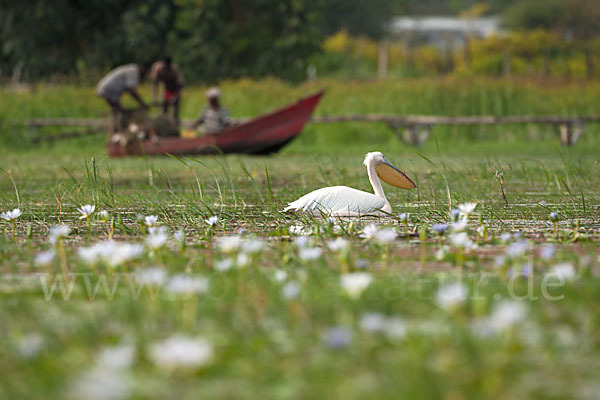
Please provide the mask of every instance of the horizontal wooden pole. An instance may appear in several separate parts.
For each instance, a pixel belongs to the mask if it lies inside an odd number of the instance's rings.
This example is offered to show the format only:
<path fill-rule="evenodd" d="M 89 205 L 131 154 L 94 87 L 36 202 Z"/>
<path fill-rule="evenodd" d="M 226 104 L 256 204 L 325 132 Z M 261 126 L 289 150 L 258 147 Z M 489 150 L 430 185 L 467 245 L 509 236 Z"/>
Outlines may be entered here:
<path fill-rule="evenodd" d="M 378 122 L 400 126 L 427 125 L 485 125 L 508 124 L 573 124 L 593 122 L 600 122 L 600 116 L 554 116 L 550 115 L 542 116 L 441 116 L 409 115 L 405 116 L 374 114 L 366 114 L 362 115 L 349 115 L 315 116 L 309 122 L 316 123 L 365 122 Z M 108 126 L 108 120 L 104 119 L 70 118 L 50 118 L 48 119 L 33 119 L 23 122 L 23 126 L 37 128 L 55 126 L 84 127 L 91 127 L 100 128 Z M 183 120 L 182 125 L 186 127 L 191 125 L 194 120 Z M 249 119 L 238 119 L 243 122 Z"/>

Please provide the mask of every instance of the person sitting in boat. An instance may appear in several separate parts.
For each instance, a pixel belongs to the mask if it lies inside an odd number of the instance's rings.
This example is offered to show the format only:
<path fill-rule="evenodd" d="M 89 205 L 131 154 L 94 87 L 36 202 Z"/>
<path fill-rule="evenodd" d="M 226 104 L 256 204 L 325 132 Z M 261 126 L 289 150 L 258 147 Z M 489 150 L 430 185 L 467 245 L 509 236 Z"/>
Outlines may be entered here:
<path fill-rule="evenodd" d="M 221 93 L 220 89 L 216 87 L 209 88 L 205 93 L 208 103 L 205 107 L 200 116 L 192 125 L 192 129 L 197 129 L 198 126 L 202 125 L 202 131 L 206 134 L 212 135 L 220 132 L 229 126 L 233 125 L 233 122 L 226 107 L 222 106 L 220 103 L 220 99 Z"/>
<path fill-rule="evenodd" d="M 177 65 L 173 63 L 170 56 L 166 56 L 162 61 L 158 61 L 153 64 L 150 74 L 150 78 L 152 82 L 152 86 L 153 102 L 157 104 L 160 84 L 162 83 L 164 90 L 162 95 L 163 99 L 160 103 L 164 115 L 168 114 L 169 108 L 173 108 L 173 117 L 176 125 L 179 125 L 179 107 L 183 86 L 184 86 L 183 75 Z"/>

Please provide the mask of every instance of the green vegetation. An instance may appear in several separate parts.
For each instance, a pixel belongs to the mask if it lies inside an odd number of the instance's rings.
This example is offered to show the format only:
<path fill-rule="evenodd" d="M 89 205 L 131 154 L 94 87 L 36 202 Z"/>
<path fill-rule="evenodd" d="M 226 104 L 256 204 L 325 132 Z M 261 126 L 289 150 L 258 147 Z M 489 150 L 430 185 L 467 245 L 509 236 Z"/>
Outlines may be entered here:
<path fill-rule="evenodd" d="M 106 159 L 102 135 L 36 147 L 29 140 L 40 133 L 11 125 L 32 117 L 100 117 L 105 108 L 89 88 L 39 86 L 34 93 L 1 93 L 0 213 L 19 208 L 23 215 L 0 220 L 0 325 L 5 329 L 0 342 L 0 398 L 12 399 L 315 398 L 589 398 L 596 394 L 600 343 L 598 252 L 600 205 L 597 126 L 589 126 L 580 142 L 572 148 L 561 148 L 549 127 L 437 128 L 428 143 L 420 149 L 403 146 L 386 127 L 369 125 L 309 125 L 304 133 L 281 154 L 271 157 L 227 157 Z M 328 81 L 291 87 L 278 81 L 243 81 L 223 83 L 224 101 L 236 116 L 255 115 L 325 86 L 327 93 L 316 114 L 366 113 L 481 114 L 593 114 L 599 98 L 597 85 L 475 81 L 468 85 L 459 80 L 429 81 L 421 80 L 356 83 Z M 394 212 L 390 218 L 367 218 L 335 221 L 279 213 L 286 203 L 315 188 L 340 184 L 371 191 L 362 162 L 365 151 L 380 150 L 419 185 L 417 190 L 406 191 L 384 186 Z M 443 236 L 436 232 L 451 219 L 449 210 L 470 201 L 478 203 L 466 226 L 450 225 Z M 184 117 L 193 117 L 203 103 L 201 87 L 185 91 Z M 87 204 L 96 206 L 88 219 L 77 210 Z M 64 223 L 71 232 L 51 229 Z"/>

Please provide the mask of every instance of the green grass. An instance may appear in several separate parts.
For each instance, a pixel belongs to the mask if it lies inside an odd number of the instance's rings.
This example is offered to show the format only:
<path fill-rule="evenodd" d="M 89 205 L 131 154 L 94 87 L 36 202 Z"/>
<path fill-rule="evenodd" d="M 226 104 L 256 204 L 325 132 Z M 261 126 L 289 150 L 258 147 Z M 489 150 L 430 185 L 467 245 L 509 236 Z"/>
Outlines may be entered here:
<path fill-rule="evenodd" d="M 439 129 L 423 148 L 404 147 L 385 127 L 351 125 L 311 126 L 280 154 L 270 157 L 228 156 L 224 157 L 107 159 L 102 146 L 104 138 L 94 137 L 35 147 L 27 139 L 0 149 L 0 212 L 19 207 L 24 214 L 16 220 L 16 239 L 12 238 L 10 224 L 0 219 L 0 327 L 0 398 L 122 398 L 145 399 L 180 398 L 593 398 L 597 390 L 600 322 L 596 309 L 600 296 L 598 241 L 600 230 L 600 179 L 596 128 L 591 126 L 576 147 L 563 148 L 547 128 Z M 459 82 L 410 81 L 384 84 L 323 82 L 329 89 L 318 114 L 357 112 L 456 114 L 490 113 L 497 106 L 499 115 L 544 113 L 593 114 L 596 91 L 571 85 L 548 88 L 510 83 L 478 82 L 474 88 L 462 88 Z M 394 210 L 392 218 L 329 221 L 279 213 L 286 203 L 315 188 L 340 184 L 371 191 L 362 162 L 364 152 L 378 150 L 419 184 L 417 190 L 404 191 L 388 186 L 384 188 Z M 37 93 L 15 95 L 2 110 L 4 122 L 44 116 L 100 116 L 104 109 L 87 88 L 40 88 Z M 146 246 L 140 257 L 113 267 L 102 261 L 89 265 L 77 251 L 107 239 L 109 230 L 98 211 L 108 210 L 117 242 L 144 244 L 148 235 L 137 216 L 156 215 L 169 234 L 169 244 L 155 252 Z M 225 83 L 226 100 L 235 116 L 252 115 L 283 104 L 315 89 L 309 86 L 293 88 L 271 81 Z M 200 367 L 170 369 L 152 355 L 155 345 L 174 335 L 204 338 L 212 347 L 212 359 Z M 479 246 L 466 252 L 452 246 L 450 236 L 439 238 L 431 226 L 448 220 L 448 191 L 453 205 L 475 200 L 479 204 L 469 220 L 468 235 Z M 132 276 L 156 266 L 171 278 L 181 274 L 207 280 L 206 292 L 191 295 L 173 294 L 167 282 L 157 287 L 143 286 Z M 226 253 L 217 246 L 220 237 L 240 234 L 245 241 L 260 238 L 266 245 L 255 254 Z M 469 296 L 454 308 L 443 308 L 436 299 L 439 288 L 454 282 L 463 282 Z M 339 283 L 342 275 L 366 271 L 373 280 L 358 297 L 349 296 Z M 399 236 L 389 245 L 359 236 L 369 222 L 394 229 Z M 304 261 L 295 238 L 298 224 L 310 233 L 309 245 L 322 249 L 322 257 Z M 496 258 L 515 249 L 516 238 L 501 238 L 502 234 L 521 232 L 529 246 L 502 264 Z M 571 263 L 575 276 L 561 283 L 546 275 L 559 263 Z M 50 227 L 66 223 L 73 231 L 56 246 L 47 241 Z M 184 112 L 187 118 L 201 105 L 201 88 L 189 90 Z M 36 265 L 36 254 L 55 247 L 58 255 L 49 265 Z M 85 203 L 97 206 L 89 227 L 76 209 Z M 125 345 L 133 357 L 108 357 L 103 350 Z M 332 251 L 328 244 L 338 237 L 349 241 L 347 250 Z M 496 312 L 504 301 L 523 305 L 523 309 L 505 309 L 504 319 Z M 535 270 L 530 278 L 512 275 L 530 263 Z M 175 244 L 172 234 L 185 231 L 185 250 Z M 1 134 L 10 142 L 22 132 L 4 127 Z M 509 206 L 505 205 L 495 173 L 501 173 Z M 539 253 L 551 243 L 557 253 L 545 260 Z M 558 237 L 548 215 L 553 211 L 559 213 Z M 379 331 L 369 331 L 363 321 L 368 314 Z M 228 271 L 217 270 L 228 258 L 235 265 Z M 218 224 L 210 228 L 204 220 L 217 214 Z M 481 225 L 489 230 L 484 240 L 475 233 Z M 400 220 L 400 213 L 411 214 L 407 226 Z"/>

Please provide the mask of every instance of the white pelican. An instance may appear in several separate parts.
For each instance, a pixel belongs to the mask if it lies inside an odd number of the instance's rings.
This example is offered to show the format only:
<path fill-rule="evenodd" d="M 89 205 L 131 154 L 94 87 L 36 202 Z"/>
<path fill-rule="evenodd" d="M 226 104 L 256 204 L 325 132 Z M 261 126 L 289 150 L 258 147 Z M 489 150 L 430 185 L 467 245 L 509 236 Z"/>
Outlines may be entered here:
<path fill-rule="evenodd" d="M 336 216 L 383 215 L 392 211 L 391 205 L 386 198 L 379 178 L 390 185 L 405 189 L 415 188 L 416 184 L 402 172 L 389 163 L 381 152 L 369 152 L 366 156 L 363 164 L 367 167 L 368 176 L 375 194 L 370 193 L 344 186 L 327 187 L 313 191 L 290 203 L 283 211 L 300 211 L 318 215 L 322 214 Z"/>

